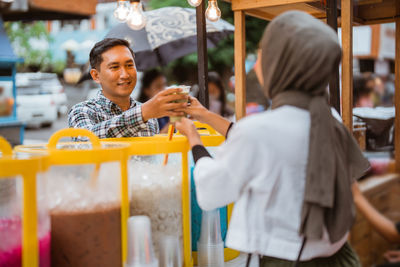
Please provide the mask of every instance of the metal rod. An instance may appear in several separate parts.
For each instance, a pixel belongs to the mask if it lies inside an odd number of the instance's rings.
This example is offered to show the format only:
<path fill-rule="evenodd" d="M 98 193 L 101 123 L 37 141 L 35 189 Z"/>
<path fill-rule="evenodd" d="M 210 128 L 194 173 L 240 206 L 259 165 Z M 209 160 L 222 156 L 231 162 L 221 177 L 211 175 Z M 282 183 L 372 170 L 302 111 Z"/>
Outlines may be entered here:
<path fill-rule="evenodd" d="M 333 74 L 329 83 L 329 90 L 330 102 L 331 106 L 333 106 L 339 114 L 341 114 L 340 101 L 339 75 L 339 66 L 335 69 Z M 327 7 L 326 11 L 327 19 L 327 24 L 331 27 L 337 32 L 338 25 L 337 22 L 337 0 L 327 0 Z"/>
<path fill-rule="evenodd" d="M 199 95 L 199 99 L 200 103 L 208 109 L 209 107 L 208 81 L 208 69 L 207 46 L 206 26 L 205 9 L 205 1 L 201 1 L 203 2 L 196 8 L 197 35 L 198 59 L 198 75 Z"/>

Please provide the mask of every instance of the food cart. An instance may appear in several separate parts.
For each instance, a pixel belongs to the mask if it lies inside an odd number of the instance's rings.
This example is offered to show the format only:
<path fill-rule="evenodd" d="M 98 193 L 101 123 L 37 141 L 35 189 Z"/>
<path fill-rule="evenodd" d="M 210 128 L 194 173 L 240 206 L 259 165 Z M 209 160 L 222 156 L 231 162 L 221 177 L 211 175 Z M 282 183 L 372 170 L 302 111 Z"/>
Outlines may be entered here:
<path fill-rule="evenodd" d="M 235 19 L 235 73 L 236 117 L 239 119 L 245 116 L 245 56 L 245 14 L 266 20 L 270 20 L 282 13 L 291 10 L 298 10 L 306 12 L 319 19 L 326 21 L 332 26 L 338 23 L 341 27 L 343 53 L 342 58 L 341 80 L 342 88 L 340 94 L 339 89 L 332 88 L 329 94 L 341 95 L 339 105 L 344 124 L 351 130 L 353 129 L 353 72 L 352 33 L 352 25 L 367 25 L 392 22 L 396 23 L 395 90 L 395 134 L 394 141 L 395 155 L 394 168 L 395 172 L 379 176 L 372 176 L 360 182 L 360 187 L 364 194 L 378 210 L 393 219 L 399 220 L 400 218 L 397 213 L 400 191 L 400 133 L 400 74 L 400 1 L 392 0 L 362 0 L 358 1 L 342 0 L 339 5 L 335 0 L 320 1 L 304 0 L 260 0 L 256 1 L 236 0 L 224 0 L 231 3 Z M 362 216 L 358 215 L 352 231 L 350 240 L 359 255 L 363 265 L 367 266 L 381 261 L 383 252 L 391 246 L 375 233 Z M 331 98 L 331 104 L 337 108 L 336 102 Z M 336 10 L 339 17 L 335 18 Z M 332 24 L 332 13 L 334 22 Z"/>

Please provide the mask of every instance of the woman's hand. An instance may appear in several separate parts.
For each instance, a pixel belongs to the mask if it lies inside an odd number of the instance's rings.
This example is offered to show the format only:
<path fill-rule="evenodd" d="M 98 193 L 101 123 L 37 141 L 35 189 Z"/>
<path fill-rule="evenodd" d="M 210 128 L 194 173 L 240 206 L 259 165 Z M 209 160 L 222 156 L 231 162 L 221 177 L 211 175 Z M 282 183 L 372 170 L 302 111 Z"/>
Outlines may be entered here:
<path fill-rule="evenodd" d="M 190 120 L 186 118 L 181 118 L 181 120 L 174 123 L 177 130 L 179 130 L 179 132 L 187 137 L 190 145 L 192 147 L 196 145 L 203 145 L 194 123 Z"/>
<path fill-rule="evenodd" d="M 360 189 L 357 181 L 355 181 L 352 186 L 352 192 L 354 200 L 354 201 L 356 205 L 359 204 L 361 198 L 362 200 L 363 196 Z"/>
<path fill-rule="evenodd" d="M 193 118 L 201 122 L 205 123 L 207 115 L 208 115 L 209 111 L 195 98 L 190 96 L 189 99 L 189 103 L 190 103 L 183 111 L 188 114 Z"/>

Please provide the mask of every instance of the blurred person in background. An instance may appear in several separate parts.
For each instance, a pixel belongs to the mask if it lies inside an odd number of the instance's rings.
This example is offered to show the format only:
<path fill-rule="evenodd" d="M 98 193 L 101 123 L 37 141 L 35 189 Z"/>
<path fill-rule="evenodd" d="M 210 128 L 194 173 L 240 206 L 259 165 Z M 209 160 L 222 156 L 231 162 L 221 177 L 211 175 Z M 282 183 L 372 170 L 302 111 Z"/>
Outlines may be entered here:
<path fill-rule="evenodd" d="M 352 185 L 352 191 L 355 204 L 358 210 L 367 220 L 371 225 L 375 231 L 376 231 L 384 238 L 389 242 L 397 244 L 400 244 L 400 222 L 395 223 L 376 210 L 368 200 L 362 193 L 357 182 Z M 381 267 L 388 266 L 400 266 L 400 250 L 389 250 L 384 255 L 385 259 L 389 262 L 389 264 L 381 265 Z"/>
<path fill-rule="evenodd" d="M 383 79 L 385 88 L 385 92 L 383 98 L 383 106 L 389 107 L 394 106 L 395 86 L 395 75 L 392 73 L 385 77 L 385 79 Z"/>
<path fill-rule="evenodd" d="M 138 98 L 138 102 L 144 103 L 153 97 L 158 93 L 164 90 L 167 86 L 167 80 L 164 74 L 160 70 L 154 69 L 145 72 L 142 77 L 140 94 Z M 160 133 L 165 133 L 168 131 L 169 117 L 165 116 L 157 119 L 159 125 Z"/>
<path fill-rule="evenodd" d="M 257 59 L 252 69 L 247 73 L 246 78 L 246 114 L 248 115 L 258 113 L 263 111 L 269 108 L 270 102 L 268 98 L 264 95 L 260 81 L 262 78 L 262 74 L 259 70 L 259 64 L 261 64 L 261 55 L 260 53 L 261 49 L 258 49 L 257 54 Z"/>
<path fill-rule="evenodd" d="M 229 107 L 226 102 L 226 95 L 225 91 L 220 75 L 216 72 L 209 72 L 208 75 L 208 79 L 209 101 L 209 110 L 220 115 L 224 117 L 229 118 L 233 115 L 233 112 Z"/>
<path fill-rule="evenodd" d="M 378 76 L 373 76 L 374 81 L 374 85 L 375 101 L 375 106 L 393 106 L 394 104 L 393 100 L 394 95 L 394 91 L 392 92 L 391 93 L 390 86 L 390 84 L 389 87 L 385 84 L 388 82 L 390 83 L 390 76 L 386 78 Z"/>
<path fill-rule="evenodd" d="M 374 106 L 374 98 L 373 79 L 370 79 L 364 75 L 360 74 L 356 74 L 353 78 L 353 107 L 368 107 L 373 108 Z"/>

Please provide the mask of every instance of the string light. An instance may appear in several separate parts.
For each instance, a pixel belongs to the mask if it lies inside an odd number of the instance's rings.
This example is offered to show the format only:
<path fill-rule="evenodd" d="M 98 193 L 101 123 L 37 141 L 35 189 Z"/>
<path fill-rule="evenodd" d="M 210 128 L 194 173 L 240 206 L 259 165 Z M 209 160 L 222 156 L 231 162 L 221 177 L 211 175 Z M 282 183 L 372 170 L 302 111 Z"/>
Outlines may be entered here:
<path fill-rule="evenodd" d="M 117 20 L 121 22 L 125 22 L 127 19 L 130 13 L 130 10 L 129 1 L 122 0 L 118 0 L 117 3 L 117 7 L 114 12 L 114 15 Z"/>
<path fill-rule="evenodd" d="M 127 22 L 126 22 L 129 27 L 134 30 L 139 30 L 146 26 L 146 19 L 145 14 L 144 14 L 142 5 L 139 0 L 131 3 L 131 11 L 129 17 L 127 18 Z"/>
<path fill-rule="evenodd" d="M 221 16 L 221 12 L 219 8 L 218 7 L 217 0 L 209 0 L 208 2 L 208 6 L 206 10 L 206 16 L 209 20 L 214 22 L 219 20 Z"/>
<path fill-rule="evenodd" d="M 202 0 L 188 0 L 188 2 L 192 7 L 196 7 L 200 5 L 202 2 Z"/>
<path fill-rule="evenodd" d="M 117 20 L 121 22 L 126 22 L 129 27 L 134 30 L 139 30 L 146 26 L 146 17 L 143 11 L 143 7 L 140 0 L 133 0 L 129 7 L 130 0 L 117 0 L 117 7 L 114 12 L 114 15 Z M 208 6 L 205 13 L 207 19 L 214 22 L 219 20 L 221 16 L 221 11 L 218 6 L 217 0 L 208 0 Z M 200 5 L 203 0 L 188 0 L 188 2 L 191 6 L 196 7 Z M 14 1 L 12 0 L 0 0 L 1 1 Z"/>

